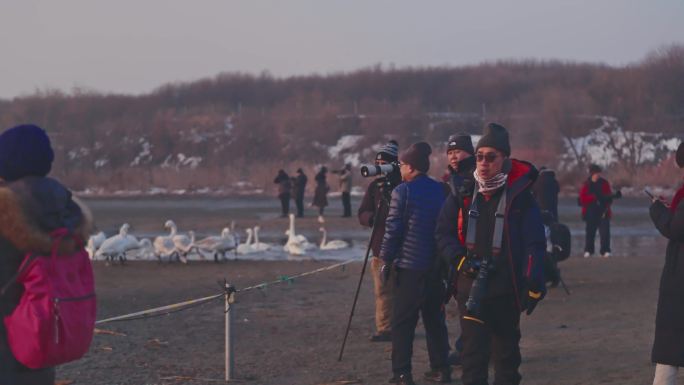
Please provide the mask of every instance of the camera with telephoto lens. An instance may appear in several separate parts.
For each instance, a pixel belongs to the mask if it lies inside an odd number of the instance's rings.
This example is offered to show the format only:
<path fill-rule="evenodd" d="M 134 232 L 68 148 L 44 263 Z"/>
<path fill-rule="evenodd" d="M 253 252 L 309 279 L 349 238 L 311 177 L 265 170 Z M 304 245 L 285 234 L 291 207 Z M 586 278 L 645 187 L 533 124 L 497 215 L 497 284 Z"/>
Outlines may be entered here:
<path fill-rule="evenodd" d="M 388 163 L 380 165 L 370 164 L 361 165 L 360 169 L 362 177 L 372 177 L 380 175 L 388 175 L 394 172 L 399 172 L 399 165 L 396 163 Z"/>

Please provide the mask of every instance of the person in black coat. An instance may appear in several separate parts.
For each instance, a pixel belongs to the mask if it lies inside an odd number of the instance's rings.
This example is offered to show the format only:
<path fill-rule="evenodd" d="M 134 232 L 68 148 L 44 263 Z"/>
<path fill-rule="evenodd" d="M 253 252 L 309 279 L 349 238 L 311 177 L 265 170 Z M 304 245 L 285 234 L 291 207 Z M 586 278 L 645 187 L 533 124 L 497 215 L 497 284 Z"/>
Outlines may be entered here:
<path fill-rule="evenodd" d="M 315 176 L 315 180 L 316 186 L 313 199 L 312 206 L 315 206 L 319 208 L 319 220 L 322 220 L 322 215 L 323 217 L 325 207 L 328 205 L 327 195 L 330 189 L 329 185 L 327 183 L 327 168 L 323 165 Z"/>
<path fill-rule="evenodd" d="M 520 312 L 531 314 L 546 292 L 543 271 L 543 259 L 546 241 L 540 211 L 528 188 L 537 177 L 537 169 L 530 163 L 510 158 L 511 149 L 507 130 L 503 126 L 493 123 L 487 126 L 476 148 L 476 195 L 470 206 L 471 215 L 460 221 L 459 216 L 464 202 L 451 194 L 444 202 L 435 232 L 438 249 L 444 261 L 456 271 L 456 298 L 459 308 L 461 332 L 464 348 L 462 358 L 462 384 L 467 385 L 487 385 L 490 359 L 494 361 L 495 384 L 518 385 L 522 379 L 518 369 L 521 363 L 520 346 Z M 505 207 L 500 245 L 494 245 L 498 207 L 501 201 Z M 471 292 L 481 294 L 476 306 L 471 306 Z M 476 280 L 484 267 L 490 277 Z M 466 240 L 461 239 L 464 232 Z"/>
<path fill-rule="evenodd" d="M 558 197 L 560 190 L 559 184 L 556 179 L 554 171 L 543 166 L 540 170 L 537 180 L 532 187 L 532 193 L 533 193 L 541 211 L 547 211 L 553 215 L 553 221 L 556 222 L 559 220 L 558 213 Z"/>
<path fill-rule="evenodd" d="M 307 176 L 300 167 L 297 171 L 297 176 L 292 179 L 292 189 L 297 211 L 297 217 L 303 217 L 304 205 L 304 197 L 308 180 Z"/>
<path fill-rule="evenodd" d="M 660 198 L 655 198 L 650 208 L 650 216 L 655 226 L 662 235 L 668 239 L 663 271 L 661 276 L 657 309 L 655 336 L 652 352 L 652 361 L 657 364 L 653 385 L 674 385 L 676 380 L 677 368 L 684 366 L 684 185 L 677 192 L 672 202 L 668 205 Z M 679 168 L 684 168 L 684 142 L 679 147 L 676 154 L 676 161 Z"/>
<path fill-rule="evenodd" d="M 281 217 L 287 217 L 289 213 L 289 205 L 291 190 L 291 181 L 289 176 L 282 168 L 278 173 L 274 180 L 274 184 L 278 184 L 278 197 L 281 203 Z"/>

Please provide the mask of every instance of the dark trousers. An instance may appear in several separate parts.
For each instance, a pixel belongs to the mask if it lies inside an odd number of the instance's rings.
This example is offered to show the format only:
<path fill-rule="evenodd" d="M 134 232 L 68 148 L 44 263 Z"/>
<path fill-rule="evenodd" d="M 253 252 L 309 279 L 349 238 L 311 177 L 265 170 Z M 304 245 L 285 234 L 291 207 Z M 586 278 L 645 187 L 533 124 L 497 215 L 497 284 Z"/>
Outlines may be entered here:
<path fill-rule="evenodd" d="M 280 200 L 281 204 L 281 215 L 286 217 L 289 213 L 290 198 L 290 194 L 288 193 L 283 193 L 285 194 L 281 194 L 278 196 Z"/>
<path fill-rule="evenodd" d="M 351 200 L 350 193 L 348 192 L 342 192 L 342 200 L 344 212 L 343 216 L 346 217 L 350 217 L 351 215 Z"/>
<path fill-rule="evenodd" d="M 297 216 L 299 217 L 303 217 L 304 207 L 304 194 L 297 194 L 295 197 L 295 201 L 297 212 Z"/>
<path fill-rule="evenodd" d="M 520 337 L 520 315 L 513 297 L 505 296 L 482 300 L 480 318 L 485 324 L 462 318 L 468 314 L 465 306 L 469 293 L 469 286 L 459 286 L 459 292 L 457 298 L 460 315 L 461 335 L 463 344 L 462 361 L 462 385 L 488 385 L 488 369 L 490 357 L 494 360 L 495 377 L 494 385 L 518 385 L 522 379 L 518 371 L 521 361 L 521 357 L 519 345 Z M 473 282 L 464 279 L 462 281 Z"/>
<path fill-rule="evenodd" d="M 393 310 L 391 326 L 392 330 L 392 369 L 395 375 L 411 373 L 411 361 L 414 336 L 420 313 L 425 329 L 430 365 L 432 369 L 440 369 L 448 366 L 447 360 L 449 348 L 448 336 L 443 305 L 443 299 L 445 294 L 440 281 L 435 273 L 403 269 L 397 269 L 393 278 Z"/>
<path fill-rule="evenodd" d="M 585 235 L 585 251 L 593 254 L 595 250 L 594 242 L 595 243 L 596 230 L 598 229 L 600 237 L 600 255 L 611 251 L 610 246 L 610 219 L 606 217 L 591 218 L 587 216 L 586 220 Z"/>

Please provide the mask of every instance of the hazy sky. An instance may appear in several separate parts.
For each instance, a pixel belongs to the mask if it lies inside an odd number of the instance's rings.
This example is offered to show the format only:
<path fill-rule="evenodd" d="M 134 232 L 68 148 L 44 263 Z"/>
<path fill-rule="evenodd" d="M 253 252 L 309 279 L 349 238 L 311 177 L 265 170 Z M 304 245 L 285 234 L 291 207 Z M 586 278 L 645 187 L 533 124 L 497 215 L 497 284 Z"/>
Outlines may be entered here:
<path fill-rule="evenodd" d="M 277 76 L 353 70 L 379 63 L 385 65 L 414 66 L 476 64 L 486 60 L 523 58 L 562 59 L 622 65 L 640 60 L 651 50 L 667 44 L 684 42 L 684 0 L 541 0 L 463 1 L 415 0 L 411 1 L 337 0 L 206 1 L 198 0 L 44 0 L 0 0 L 0 97 L 7 98 L 32 92 L 37 88 L 57 88 L 69 90 L 76 86 L 103 91 L 130 93 L 147 92 L 164 83 L 193 80 L 227 71 L 259 72 L 266 70 Z"/>

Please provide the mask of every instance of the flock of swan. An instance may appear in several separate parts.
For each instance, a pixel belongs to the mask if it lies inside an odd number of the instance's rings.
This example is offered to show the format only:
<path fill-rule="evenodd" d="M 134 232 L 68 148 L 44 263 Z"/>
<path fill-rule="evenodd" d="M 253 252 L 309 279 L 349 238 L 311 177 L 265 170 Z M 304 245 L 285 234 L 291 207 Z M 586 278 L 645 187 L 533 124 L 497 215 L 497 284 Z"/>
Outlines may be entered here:
<path fill-rule="evenodd" d="M 197 240 L 193 231 L 189 231 L 185 234 L 179 233 L 176 224 L 171 220 L 167 220 L 163 226 L 170 233 L 158 236 L 152 241 L 145 239 L 138 240 L 135 236 L 129 233 L 130 225 L 125 222 L 120 228 L 119 233 L 109 238 L 102 232 L 93 235 L 89 238 L 86 249 L 92 259 L 104 259 L 108 264 L 117 261 L 125 263 L 127 253 L 136 252 L 149 256 L 154 255 L 160 262 L 164 260 L 187 263 L 189 254 L 193 252 L 205 260 L 207 255 L 213 256 L 214 262 L 225 261 L 227 253 L 232 253 L 237 259 L 237 255 L 255 254 L 271 250 L 277 251 L 279 245 L 260 242 L 259 237 L 260 225 L 245 230 L 247 237 L 244 243 L 240 243 L 240 237 L 228 227 L 222 229 L 221 234 L 217 236 L 210 236 Z M 321 243 L 317 245 L 308 241 L 306 237 L 295 232 L 295 215 L 289 214 L 289 227 L 285 232 L 288 238 L 282 250 L 291 255 L 300 256 L 316 250 L 338 250 L 350 247 L 348 242 L 341 240 L 327 240 L 327 230 L 323 227 L 318 228 L 322 235 Z"/>

